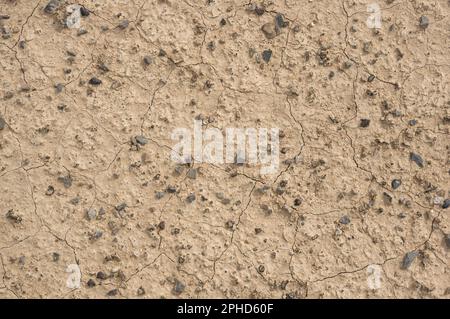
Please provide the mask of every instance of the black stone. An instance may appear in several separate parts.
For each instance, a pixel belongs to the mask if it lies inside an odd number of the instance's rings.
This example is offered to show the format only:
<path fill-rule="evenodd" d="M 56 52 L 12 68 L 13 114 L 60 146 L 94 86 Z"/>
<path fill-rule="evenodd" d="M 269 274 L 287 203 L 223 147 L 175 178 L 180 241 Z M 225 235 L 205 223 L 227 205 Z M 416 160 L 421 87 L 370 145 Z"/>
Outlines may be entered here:
<path fill-rule="evenodd" d="M 392 179 L 391 186 L 394 190 L 395 189 L 399 188 L 401 185 L 401 181 L 396 179 L 394 179 L 393 181 Z"/>
<path fill-rule="evenodd" d="M 269 62 L 272 56 L 272 52 L 269 48 L 268 50 L 264 50 L 262 54 L 262 56 L 263 60 L 267 63 Z"/>
<path fill-rule="evenodd" d="M 94 85 L 98 85 L 102 84 L 102 81 L 99 79 L 95 77 L 94 77 L 89 80 L 89 84 Z"/>
<path fill-rule="evenodd" d="M 360 122 L 360 127 L 367 128 L 370 124 L 370 119 L 361 119 Z"/>

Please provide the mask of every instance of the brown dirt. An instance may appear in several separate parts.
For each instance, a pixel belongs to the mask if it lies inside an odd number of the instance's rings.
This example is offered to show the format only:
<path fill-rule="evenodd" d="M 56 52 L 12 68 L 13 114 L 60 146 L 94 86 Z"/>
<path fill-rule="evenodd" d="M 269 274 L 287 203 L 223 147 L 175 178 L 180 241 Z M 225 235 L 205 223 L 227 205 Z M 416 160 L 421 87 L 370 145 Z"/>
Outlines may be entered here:
<path fill-rule="evenodd" d="M 87 34 L 63 26 L 66 0 L 53 15 L 43 12 L 47 1 L 0 0 L 0 117 L 0 207 L 0 298 L 49 298 L 139 297 L 310 298 L 381 297 L 450 298 L 449 252 L 450 209 L 443 209 L 443 201 L 450 197 L 450 64 L 449 35 L 450 8 L 448 0 L 381 1 L 382 27 L 378 32 L 366 26 L 368 0 L 266 1 L 261 15 L 247 8 L 247 1 L 141 0 L 78 1 L 92 12 L 80 21 Z M 182 167 L 170 160 L 171 132 L 176 127 L 191 128 L 196 117 L 209 127 L 277 127 L 282 130 L 280 168 L 276 175 L 260 175 L 258 167 L 250 166 L 197 164 Z M 81 288 L 71 289 L 66 286 L 69 264 L 78 264 L 81 271 Z M 261 29 L 264 24 L 273 23 L 278 12 L 289 23 L 267 38 Z M 381 287 L 371 290 L 367 282 L 372 264 L 381 268 Z M 406 270 L 401 268 L 405 254 L 412 251 L 419 253 Z M 129 141 L 138 134 L 147 137 L 150 142 L 138 148 Z M 169 185 L 177 189 L 157 200 L 155 193 L 165 191 Z M 410 159 L 410 152 L 421 155 L 423 168 Z M 427 29 L 419 26 L 421 15 L 430 19 Z M 95 208 L 97 217 L 89 222 L 85 214 Z M 92 76 L 103 81 L 99 86 L 88 84 Z M 271 59 L 265 63 L 262 52 L 271 49 Z M 392 179 L 402 180 L 400 188 L 392 189 Z M 185 197 L 194 192 L 196 200 L 189 204 Z M 189 169 L 198 171 L 195 179 L 187 177 Z M 361 119 L 370 119 L 368 127 L 361 127 Z M 146 55 L 152 59 L 148 66 L 142 61 Z M 117 27 L 126 19 L 130 25 Z M 218 198 L 221 192 L 229 203 Z"/>

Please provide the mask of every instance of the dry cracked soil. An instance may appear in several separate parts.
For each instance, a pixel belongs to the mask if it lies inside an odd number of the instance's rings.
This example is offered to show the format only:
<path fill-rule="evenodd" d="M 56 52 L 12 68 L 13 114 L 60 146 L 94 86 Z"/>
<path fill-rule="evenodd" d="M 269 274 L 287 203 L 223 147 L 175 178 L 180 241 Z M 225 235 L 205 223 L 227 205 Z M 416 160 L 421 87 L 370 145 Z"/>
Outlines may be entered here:
<path fill-rule="evenodd" d="M 116 0 L 96 1 L 0 0 L 0 298 L 450 298 L 449 252 L 450 248 L 450 2 L 446 0 L 284 0 L 255 2 L 232 0 Z M 192 128 L 195 118 L 206 128 L 279 128 L 280 166 L 275 174 L 261 174 L 258 164 L 175 163 L 171 158 L 171 132 L 177 128 Z M 378 4 L 381 25 L 375 29 L 368 24 L 373 3 Z"/>

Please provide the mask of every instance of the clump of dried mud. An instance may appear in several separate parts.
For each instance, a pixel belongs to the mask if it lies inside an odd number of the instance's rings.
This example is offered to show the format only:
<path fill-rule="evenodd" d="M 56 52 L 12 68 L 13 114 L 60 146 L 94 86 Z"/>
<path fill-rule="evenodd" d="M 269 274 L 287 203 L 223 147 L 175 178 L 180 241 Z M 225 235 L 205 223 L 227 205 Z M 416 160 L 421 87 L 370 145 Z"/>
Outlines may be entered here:
<path fill-rule="evenodd" d="M 383 27 L 371 30 L 366 23 L 368 1 L 295 0 L 255 2 L 224 0 L 94 1 L 1 0 L 0 13 L 0 298 L 64 297 L 69 298 L 151 297 L 155 298 L 220 297 L 280 298 L 403 297 L 449 298 L 450 291 L 449 258 L 449 201 L 450 193 L 449 1 L 379 0 Z M 195 118 L 202 120 L 205 127 L 280 127 L 281 168 L 275 175 L 260 175 L 259 168 L 251 165 L 175 164 L 170 158 L 172 129 L 191 126 Z M 67 28 L 68 5 L 82 5 L 79 28 Z M 81 287 L 69 286 L 67 280 L 79 267 Z"/>

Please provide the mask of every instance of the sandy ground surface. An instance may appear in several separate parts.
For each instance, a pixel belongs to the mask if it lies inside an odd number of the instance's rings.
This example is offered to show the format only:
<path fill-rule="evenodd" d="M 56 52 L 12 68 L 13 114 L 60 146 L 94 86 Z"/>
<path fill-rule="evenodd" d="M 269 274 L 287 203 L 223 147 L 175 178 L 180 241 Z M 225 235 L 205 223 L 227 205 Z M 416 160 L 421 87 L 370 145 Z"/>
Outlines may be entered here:
<path fill-rule="evenodd" d="M 45 11 L 47 0 L 0 0 L 0 298 L 197 298 L 316 298 L 377 297 L 450 298 L 449 249 L 450 217 L 450 132 L 450 3 L 446 0 L 378 0 L 383 18 L 380 30 L 368 28 L 367 1 L 295 0 L 254 2 L 225 0 L 93 1 L 63 1 Z M 172 129 L 180 127 L 192 128 L 194 118 L 201 119 L 205 127 L 280 128 L 280 168 L 275 174 L 263 175 L 255 165 L 193 163 L 181 166 L 170 159 Z M 66 28 L 67 5 L 76 3 L 84 6 L 79 28 Z M 80 277 L 79 287 L 67 283 Z"/>

